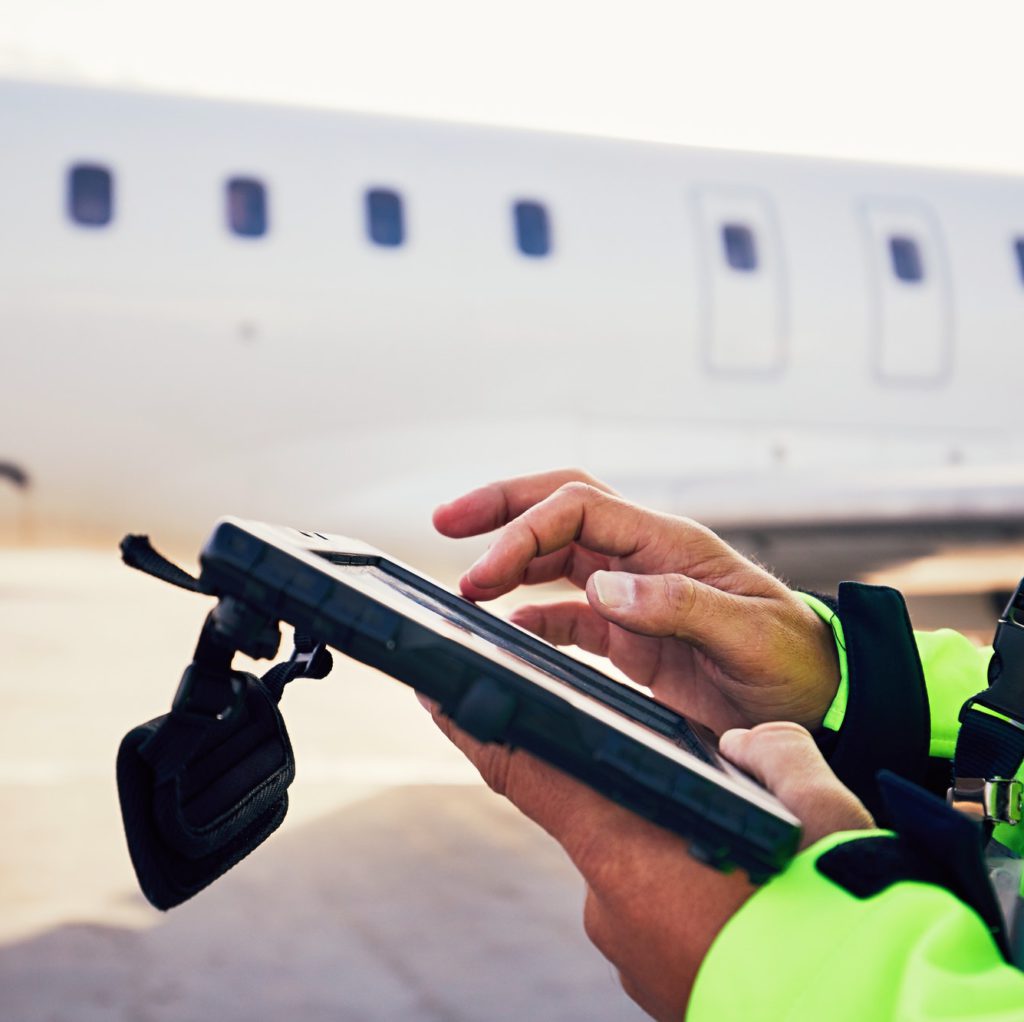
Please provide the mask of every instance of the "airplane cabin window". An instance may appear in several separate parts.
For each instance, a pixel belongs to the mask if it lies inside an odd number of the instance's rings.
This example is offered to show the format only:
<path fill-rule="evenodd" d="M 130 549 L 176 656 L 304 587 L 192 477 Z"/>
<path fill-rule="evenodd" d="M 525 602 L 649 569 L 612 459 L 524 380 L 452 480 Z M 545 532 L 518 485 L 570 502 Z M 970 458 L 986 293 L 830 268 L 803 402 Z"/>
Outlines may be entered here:
<path fill-rule="evenodd" d="M 93 164 L 75 164 L 70 169 L 68 177 L 68 212 L 72 220 L 80 225 L 96 227 L 109 224 L 113 216 L 113 181 L 111 173 L 106 167 Z"/>
<path fill-rule="evenodd" d="M 1014 247 L 1018 269 L 1022 282 L 1024 282 L 1024 238 L 1017 238 L 1014 242 Z"/>
<path fill-rule="evenodd" d="M 739 271 L 750 272 L 757 270 L 757 249 L 754 235 L 750 228 L 741 224 L 723 224 L 722 229 L 722 239 L 726 261 L 730 267 Z"/>
<path fill-rule="evenodd" d="M 908 237 L 902 236 L 892 236 L 889 240 L 889 245 L 892 264 L 894 274 L 899 280 L 910 283 L 916 283 L 922 281 L 924 276 L 923 264 L 919 247 L 916 241 Z"/>
<path fill-rule="evenodd" d="M 251 178 L 232 178 L 227 183 L 226 193 L 228 226 L 233 233 L 245 237 L 260 237 L 266 233 L 268 226 L 266 190 L 262 182 Z"/>
<path fill-rule="evenodd" d="M 519 201 L 514 204 L 513 211 L 517 245 L 520 252 L 524 255 L 532 257 L 543 257 L 549 255 L 551 248 L 550 226 L 547 210 L 542 204 L 531 201 Z"/>
<path fill-rule="evenodd" d="M 405 234 L 403 204 L 401 195 L 393 190 L 383 189 L 371 189 L 366 192 L 366 218 L 367 234 L 373 243 L 380 246 L 395 247 L 404 244 Z"/>

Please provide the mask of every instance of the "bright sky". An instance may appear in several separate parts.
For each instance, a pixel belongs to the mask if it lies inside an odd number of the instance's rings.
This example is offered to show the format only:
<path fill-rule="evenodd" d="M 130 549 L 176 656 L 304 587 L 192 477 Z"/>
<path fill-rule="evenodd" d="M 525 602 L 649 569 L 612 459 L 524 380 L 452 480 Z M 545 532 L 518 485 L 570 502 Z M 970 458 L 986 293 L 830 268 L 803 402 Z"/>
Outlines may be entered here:
<path fill-rule="evenodd" d="M 1024 4 L 1017 0 L 701 0 L 278 0 L 0 0 L 0 75 L 126 86 L 733 148 L 799 152 L 1024 172 L 1020 48 L 1024 33 Z"/>

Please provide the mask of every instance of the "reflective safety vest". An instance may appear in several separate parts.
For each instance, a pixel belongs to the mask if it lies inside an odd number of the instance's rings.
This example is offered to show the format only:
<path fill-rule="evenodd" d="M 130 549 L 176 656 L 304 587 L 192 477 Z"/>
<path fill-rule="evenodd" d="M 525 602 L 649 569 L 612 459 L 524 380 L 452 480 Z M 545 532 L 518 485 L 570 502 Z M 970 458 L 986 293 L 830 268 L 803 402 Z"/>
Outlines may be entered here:
<path fill-rule="evenodd" d="M 929 813 L 951 781 L 962 707 L 986 688 L 991 650 L 981 650 L 952 630 L 912 634 L 902 599 L 894 590 L 844 583 L 836 601 L 806 595 L 807 602 L 833 626 L 842 668 L 840 690 L 825 719 L 818 743 L 839 777 L 887 824 L 886 793 L 875 780 L 885 768 L 936 794 L 921 793 L 924 812 L 899 810 L 896 815 L 909 820 L 910 835 L 899 829 L 834 833 L 799 854 L 786 870 L 762 886 L 723 928 L 699 970 L 686 1018 L 692 1022 L 731 1020 L 861 1022 L 872 1020 L 1007 1022 L 1024 1020 L 1024 974 L 1007 960 L 1013 950 L 996 930 L 983 893 L 971 899 L 970 865 L 947 871 L 949 853 L 922 847 Z M 1024 824 L 995 826 L 1001 852 L 996 874 L 1004 908 L 1013 923 L 1020 881 L 1013 867 L 1024 843 Z M 938 829 L 957 830 L 956 815 L 936 812 L 936 846 L 951 840 Z M 1015 775 L 1024 781 L 1020 762 Z M 897 778 L 894 787 L 910 788 Z"/>

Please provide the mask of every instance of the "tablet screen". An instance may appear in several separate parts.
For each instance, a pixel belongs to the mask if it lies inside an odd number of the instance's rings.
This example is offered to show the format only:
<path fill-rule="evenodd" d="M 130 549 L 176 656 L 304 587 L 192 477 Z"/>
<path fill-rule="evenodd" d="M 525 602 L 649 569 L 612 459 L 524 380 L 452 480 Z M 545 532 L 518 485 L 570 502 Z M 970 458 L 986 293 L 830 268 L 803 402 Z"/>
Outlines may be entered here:
<path fill-rule="evenodd" d="M 361 588 L 371 596 L 374 592 L 388 604 L 398 595 L 441 618 L 459 630 L 461 640 L 477 646 L 481 638 L 504 653 L 551 675 L 639 720 L 651 729 L 686 748 L 708 762 L 712 761 L 707 746 L 695 737 L 688 721 L 631 686 L 616 681 L 572 657 L 533 634 L 451 592 L 435 582 L 385 558 L 355 557 L 333 551 L 315 550 L 316 554 L 344 570 L 349 578 L 358 577 Z M 712 736 L 709 748 L 716 747 Z"/>
<path fill-rule="evenodd" d="M 407 568 L 379 556 L 352 555 L 334 550 L 312 548 L 309 552 L 331 563 L 343 578 L 365 594 L 394 609 L 404 602 L 401 612 L 436 630 L 445 630 L 453 638 L 560 696 L 581 710 L 661 750 L 665 754 L 716 779 L 739 788 L 748 797 L 779 815 L 788 815 L 778 802 L 755 782 L 717 754 L 717 740 L 711 731 L 654 702 L 647 696 L 592 669 L 516 625 L 499 618 Z M 638 702 L 654 712 L 654 721 L 637 720 L 635 709 Z M 616 696 L 624 703 L 621 709 L 615 708 Z"/>

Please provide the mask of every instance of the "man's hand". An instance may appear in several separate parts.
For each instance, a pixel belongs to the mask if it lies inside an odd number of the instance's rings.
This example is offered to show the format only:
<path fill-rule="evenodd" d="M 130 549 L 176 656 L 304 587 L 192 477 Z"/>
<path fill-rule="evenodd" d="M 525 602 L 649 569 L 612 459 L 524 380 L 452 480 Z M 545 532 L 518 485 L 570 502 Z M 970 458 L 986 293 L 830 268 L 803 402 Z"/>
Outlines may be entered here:
<path fill-rule="evenodd" d="M 720 732 L 772 720 L 792 720 L 812 729 L 819 725 L 837 691 L 839 672 L 831 629 L 785 585 L 694 521 L 647 510 L 626 501 L 583 472 L 567 470 L 502 481 L 471 492 L 435 510 L 434 525 L 447 536 L 462 537 L 500 530 L 490 548 L 461 579 L 462 594 L 477 601 L 495 598 L 519 586 L 565 578 L 585 591 L 587 600 L 521 607 L 512 620 L 556 645 L 573 645 L 606 656 L 636 682 L 650 687 L 659 700 Z"/>
<path fill-rule="evenodd" d="M 762 723 L 751 730 L 733 729 L 720 736 L 719 751 L 729 760 L 750 774 L 775 795 L 801 822 L 804 831 L 800 848 L 805 848 L 827 835 L 841 830 L 870 829 L 876 824 L 856 795 L 842 784 L 825 761 L 809 733 L 799 725 L 789 721 Z"/>
<path fill-rule="evenodd" d="M 685 840 L 615 804 L 570 777 L 523 752 L 474 740 L 428 704 L 438 725 L 478 768 L 486 782 L 552 835 L 562 845 L 586 883 L 584 926 L 589 938 L 617 969 L 625 992 L 655 1019 L 676 1022 L 683 1017 L 698 970 L 720 929 L 756 890 L 742 873 L 723 874 L 690 857 Z M 756 775 L 804 824 L 805 844 L 832 831 L 872 827 L 871 817 L 854 796 L 837 781 L 806 731 L 789 722 L 763 724 L 750 731 L 733 731 L 723 738 L 723 753 Z"/>

